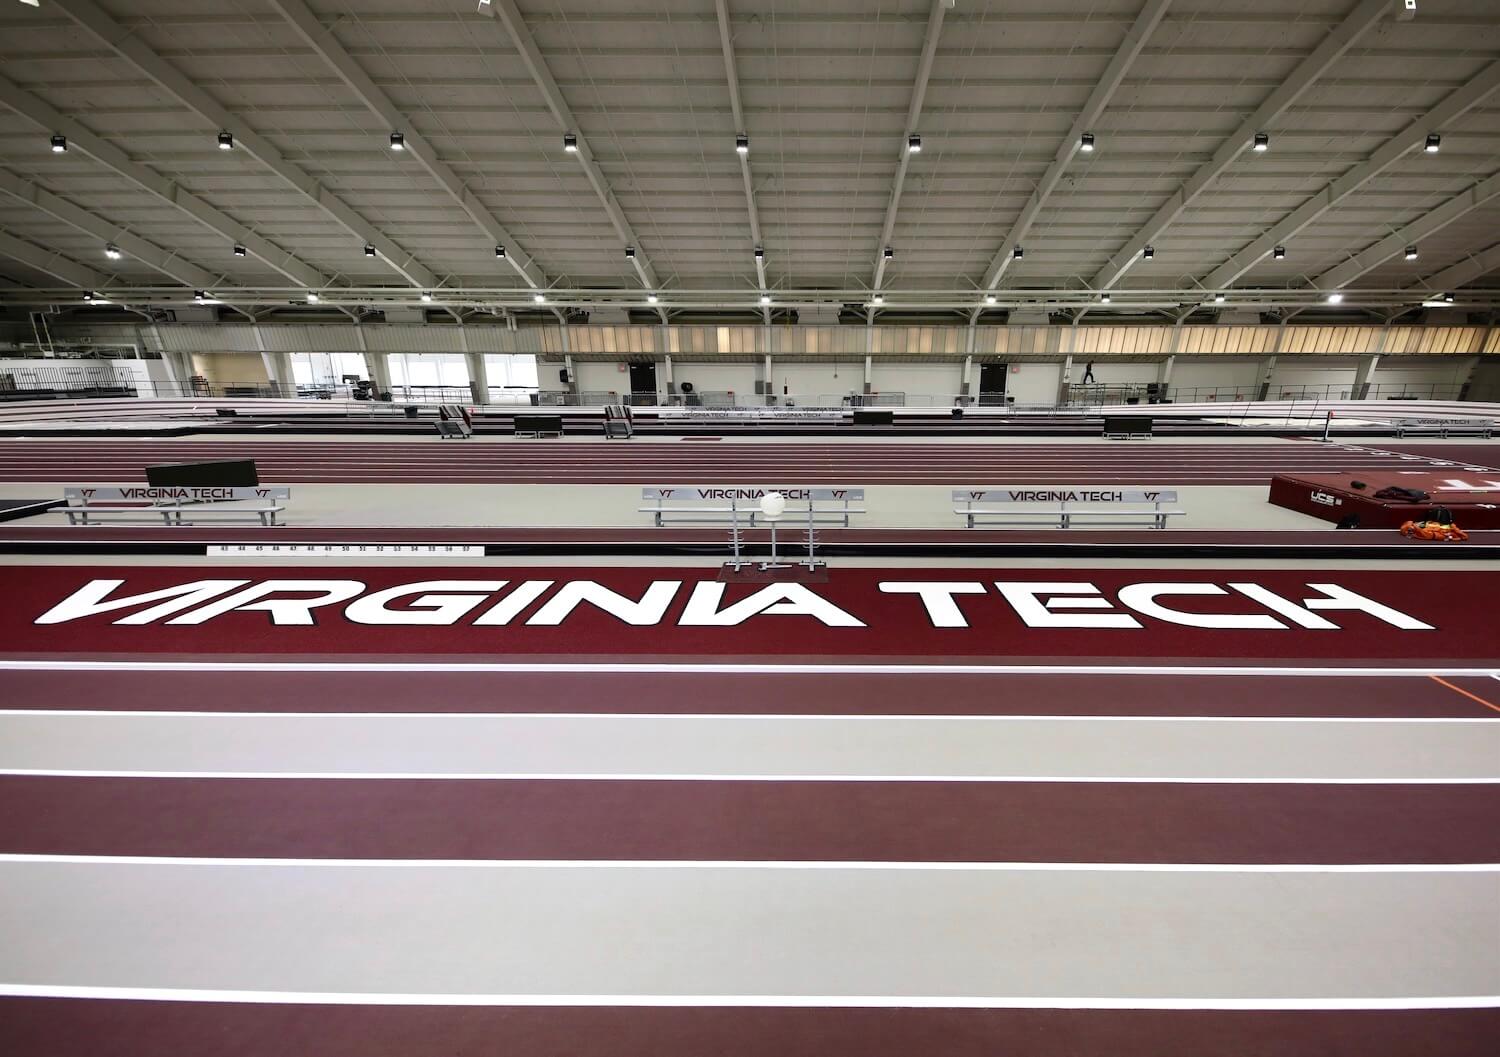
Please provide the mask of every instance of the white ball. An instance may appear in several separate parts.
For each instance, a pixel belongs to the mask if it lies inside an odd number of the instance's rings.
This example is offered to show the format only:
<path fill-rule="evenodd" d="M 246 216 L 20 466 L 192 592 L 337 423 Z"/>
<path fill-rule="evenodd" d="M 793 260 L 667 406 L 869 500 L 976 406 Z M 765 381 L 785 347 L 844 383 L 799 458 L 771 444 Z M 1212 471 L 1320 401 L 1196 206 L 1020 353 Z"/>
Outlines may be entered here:
<path fill-rule="evenodd" d="M 762 514 L 769 519 L 779 518 L 784 512 L 786 507 L 786 499 L 783 494 L 776 492 L 768 492 L 762 496 L 759 503 Z"/>

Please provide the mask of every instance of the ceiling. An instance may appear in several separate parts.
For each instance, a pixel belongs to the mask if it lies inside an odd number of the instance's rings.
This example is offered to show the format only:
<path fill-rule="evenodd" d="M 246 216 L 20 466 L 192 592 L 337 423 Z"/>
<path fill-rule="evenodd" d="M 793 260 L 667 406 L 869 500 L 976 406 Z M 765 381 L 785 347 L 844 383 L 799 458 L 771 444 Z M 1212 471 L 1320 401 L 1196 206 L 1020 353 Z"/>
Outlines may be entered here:
<path fill-rule="evenodd" d="M 1500 303 L 1500 4 L 1492 0 L 1421 0 L 1409 20 L 1398 0 L 881 0 L 38 0 L 0 0 L 0 299 L 11 305 L 74 305 L 90 283 L 121 303 L 183 302 L 199 287 L 249 311 L 317 291 L 331 304 L 416 303 L 425 290 L 440 304 L 694 312 L 759 311 L 763 289 L 776 307 L 819 300 L 881 309 L 974 314 L 991 288 L 1001 309 L 1028 297 L 1079 306 L 1110 290 L 1114 312 L 1137 302 L 1185 311 L 1223 289 L 1233 303 L 1322 305 L 1328 292 L 1343 291 L 1342 311 L 1394 312 L 1448 290 L 1473 307 Z M 1438 154 L 1421 149 L 1428 131 L 1442 135 Z M 1255 130 L 1271 138 L 1265 153 L 1249 149 Z M 234 150 L 216 149 L 220 130 L 234 133 Z M 49 149 L 55 132 L 68 134 L 66 154 Z M 578 136 L 580 152 L 563 151 L 564 132 Z M 1085 129 L 1098 149 L 1076 149 Z M 411 149 L 388 149 L 395 130 Z"/>

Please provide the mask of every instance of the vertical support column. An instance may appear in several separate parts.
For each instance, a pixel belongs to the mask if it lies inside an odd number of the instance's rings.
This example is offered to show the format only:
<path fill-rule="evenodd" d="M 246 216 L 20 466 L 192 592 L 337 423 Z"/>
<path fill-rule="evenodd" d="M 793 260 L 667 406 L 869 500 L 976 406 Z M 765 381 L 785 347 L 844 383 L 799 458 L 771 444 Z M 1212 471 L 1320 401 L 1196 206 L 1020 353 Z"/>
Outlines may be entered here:
<path fill-rule="evenodd" d="M 1068 400 L 1073 359 L 1070 351 L 1064 357 L 1059 382 L 1057 398 L 1057 404 L 1061 406 L 1067 404 Z"/>
<path fill-rule="evenodd" d="M 483 352 L 474 352 L 470 350 L 467 328 L 459 325 L 459 344 L 465 359 L 469 381 L 470 394 L 474 404 L 480 406 L 490 403 L 489 384 L 487 366 Z"/>
<path fill-rule="evenodd" d="M 387 354 L 383 352 L 372 352 L 369 348 L 366 334 L 361 326 L 356 326 L 356 337 L 366 368 L 366 373 L 372 389 L 372 399 L 378 400 L 382 394 L 390 392 L 391 382 Z"/>
<path fill-rule="evenodd" d="M 1158 376 L 1158 382 L 1164 390 L 1170 383 L 1175 362 L 1175 354 L 1167 356 L 1159 365 Z"/>
<path fill-rule="evenodd" d="M 1271 355 L 1262 360 L 1260 385 L 1258 391 L 1257 400 L 1264 401 L 1268 399 L 1271 385 L 1277 361 L 1277 355 Z"/>
<path fill-rule="evenodd" d="M 1362 360 L 1356 374 L 1356 379 L 1350 396 L 1355 400 L 1364 400 L 1368 398 L 1374 374 L 1380 359 L 1379 354 L 1370 354 Z"/>
<path fill-rule="evenodd" d="M 972 373 L 973 359 L 972 350 L 965 357 L 963 363 L 960 394 L 967 402 L 972 394 Z M 970 341 L 972 345 L 972 327 L 971 329 Z"/>
<path fill-rule="evenodd" d="M 579 392 L 579 386 L 575 366 L 570 352 L 565 352 L 564 357 L 564 364 L 568 379 L 568 392 L 576 398 Z"/>
<path fill-rule="evenodd" d="M 764 392 L 764 402 L 767 407 L 777 403 L 777 397 L 774 389 L 773 368 L 773 361 L 771 353 L 767 352 L 764 356 L 763 362 Z"/>
<path fill-rule="evenodd" d="M 864 358 L 863 385 L 863 394 L 868 395 L 872 393 L 873 367 L 873 363 L 872 356 L 867 353 Z"/>

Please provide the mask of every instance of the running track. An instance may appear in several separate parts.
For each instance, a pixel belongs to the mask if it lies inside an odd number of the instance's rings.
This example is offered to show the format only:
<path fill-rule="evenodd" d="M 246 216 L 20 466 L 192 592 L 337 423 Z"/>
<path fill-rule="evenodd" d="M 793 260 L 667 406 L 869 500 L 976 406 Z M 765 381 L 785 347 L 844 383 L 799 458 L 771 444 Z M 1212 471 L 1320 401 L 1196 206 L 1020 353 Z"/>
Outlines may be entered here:
<path fill-rule="evenodd" d="M 159 438 L 0 441 L 0 481 L 98 484 L 142 482 L 146 465 L 189 461 L 254 458 L 264 483 L 464 484 L 805 483 L 864 485 L 1088 484 L 1245 485 L 1267 483 L 1273 474 L 1349 472 L 1363 474 L 1442 468 L 1492 471 L 1489 463 L 1466 463 L 1380 448 L 1310 442 L 1287 444 L 1175 444 L 1165 441 L 1064 444 L 882 443 L 818 444 L 814 443 L 473 441 L 460 443 L 424 439 L 375 442 L 302 439 L 233 441 Z"/>
<path fill-rule="evenodd" d="M 208 571 L 74 568 L 29 568 L 3 619 L 6 640 L 38 660 L 0 659 L 0 995 L 0 1052 L 17 1057 L 213 1053 L 222 1057 L 406 1057 L 418 1053 L 658 1057 L 662 1054 L 1109 1057 L 1242 1053 L 1339 1057 L 1490 1057 L 1500 1025 L 1495 886 L 1500 855 L 1500 682 L 1471 650 L 1489 615 L 1453 578 L 1321 573 L 1438 623 L 1440 631 L 1384 631 L 1366 615 L 1332 611 L 1343 632 L 1285 629 L 1278 656 L 1306 656 L 1297 669 L 1264 675 L 1241 649 L 1241 674 L 1209 674 L 1162 663 L 1188 642 L 1128 629 L 1140 672 L 1106 670 L 1089 658 L 1050 671 L 960 670 L 935 655 L 918 671 L 867 672 L 805 634 L 796 647 L 833 663 L 815 672 L 777 666 L 764 636 L 745 647 L 770 665 L 682 667 L 690 658 L 639 660 L 606 672 L 568 662 L 508 666 L 504 656 L 390 666 L 388 654 L 357 660 L 358 638 L 384 632 L 324 613 L 319 626 L 246 636 L 264 612 L 162 641 L 153 627 L 116 627 L 117 610 L 74 625 L 32 626 L 38 612 L 90 574 L 192 580 Z M 595 619 L 566 621 L 574 654 L 671 649 L 680 627 L 635 628 L 644 644 Z M 198 657 L 153 665 L 79 652 L 121 648 L 105 629 Z M 1398 638 L 1463 660 L 1379 675 Z M 536 570 L 426 568 L 403 576 L 536 576 Z M 529 775 L 452 778 L 454 765 L 486 760 Z M 1178 576 L 1266 581 L 1288 594 L 1293 576 L 1242 571 Z M 977 636 L 1001 629 L 979 597 L 963 599 Z M 350 568 L 265 570 L 267 576 L 378 575 Z M 589 754 L 594 776 L 536 773 Z M 634 595 L 653 573 L 613 571 L 608 581 Z M 400 641 L 391 650 L 450 653 L 462 645 Z M 780 640 L 811 618 L 764 616 Z M 834 595 L 873 621 L 873 600 Z M 992 579 L 1005 573 L 945 570 L 940 577 Z M 801 779 L 744 772 L 824 769 Z M 1106 585 L 1119 572 L 1066 573 Z M 978 781 L 976 758 L 1004 769 Z M 343 661 L 298 660 L 337 650 Z"/>

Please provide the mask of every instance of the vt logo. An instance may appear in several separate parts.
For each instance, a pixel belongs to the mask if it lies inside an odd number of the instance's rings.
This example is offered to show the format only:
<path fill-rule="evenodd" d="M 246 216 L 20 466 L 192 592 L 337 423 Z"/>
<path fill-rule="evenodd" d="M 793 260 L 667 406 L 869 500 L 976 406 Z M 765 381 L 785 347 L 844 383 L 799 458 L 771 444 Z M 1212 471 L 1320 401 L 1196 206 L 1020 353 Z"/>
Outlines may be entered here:
<path fill-rule="evenodd" d="M 832 494 L 835 499 L 842 498 L 846 495 L 846 490 L 832 490 L 831 494 Z"/>
<path fill-rule="evenodd" d="M 661 497 L 666 498 L 671 496 L 676 489 L 661 489 L 659 490 Z"/>
<path fill-rule="evenodd" d="M 96 489 L 90 488 L 85 488 L 80 490 L 82 495 L 86 498 L 91 497 L 95 493 Z"/>

